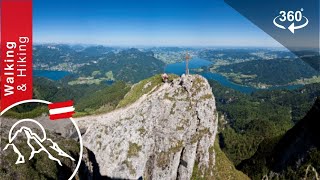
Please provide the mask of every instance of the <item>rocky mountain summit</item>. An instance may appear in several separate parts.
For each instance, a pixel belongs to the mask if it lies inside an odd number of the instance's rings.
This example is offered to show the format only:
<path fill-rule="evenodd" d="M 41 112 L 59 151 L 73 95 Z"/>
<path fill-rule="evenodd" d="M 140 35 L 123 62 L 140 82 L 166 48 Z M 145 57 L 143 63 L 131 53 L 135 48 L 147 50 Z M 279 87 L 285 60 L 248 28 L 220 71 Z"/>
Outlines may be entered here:
<path fill-rule="evenodd" d="M 184 76 L 175 78 L 167 83 L 163 83 L 155 78 L 151 78 L 134 85 L 123 101 L 128 103 L 122 103 L 121 107 L 114 111 L 106 114 L 84 117 L 76 119 L 79 126 L 84 133 L 83 138 L 84 146 L 91 150 L 94 154 L 99 165 L 101 175 L 112 178 L 131 179 L 136 179 L 142 177 L 145 179 L 190 179 L 196 169 L 201 176 L 212 176 L 215 163 L 215 152 L 214 147 L 215 137 L 217 133 L 218 115 L 216 109 L 215 100 L 210 86 L 206 79 L 198 75 L 182 75 Z M 135 95 L 140 93 L 142 95 L 137 98 Z M 138 99 L 133 102 L 132 99 Z"/>

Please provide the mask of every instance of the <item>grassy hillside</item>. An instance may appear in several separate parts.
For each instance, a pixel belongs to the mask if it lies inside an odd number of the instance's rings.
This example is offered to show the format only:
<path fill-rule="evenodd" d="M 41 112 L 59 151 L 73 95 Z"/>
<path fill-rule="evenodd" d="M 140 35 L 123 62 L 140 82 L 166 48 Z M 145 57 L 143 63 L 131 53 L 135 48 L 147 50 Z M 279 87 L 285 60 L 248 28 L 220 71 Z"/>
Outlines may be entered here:
<path fill-rule="evenodd" d="M 128 105 L 131 104 L 137 100 L 143 95 L 148 93 L 152 90 L 155 89 L 160 86 L 163 82 L 160 74 L 159 74 L 146 79 L 141 81 L 133 86 L 126 96 L 125 96 L 123 100 L 120 101 L 118 107 L 123 107 Z M 173 79 L 178 77 L 178 76 L 171 74 L 169 76 L 169 81 Z"/>
<path fill-rule="evenodd" d="M 117 82 L 111 86 L 100 90 L 91 94 L 89 94 L 80 99 L 76 104 L 76 109 L 78 113 L 78 117 L 80 115 L 84 115 L 101 113 L 105 113 L 114 110 L 118 104 L 124 97 L 131 87 L 127 86 L 124 82 Z"/>
<path fill-rule="evenodd" d="M 240 171 L 236 169 L 233 163 L 231 162 L 220 148 L 218 140 L 218 138 L 215 143 L 214 148 L 216 155 L 216 163 L 214 171 L 214 176 L 216 180 L 227 180 L 227 179 L 231 180 L 235 179 L 240 180 L 244 180 L 249 179 L 249 177 Z"/>

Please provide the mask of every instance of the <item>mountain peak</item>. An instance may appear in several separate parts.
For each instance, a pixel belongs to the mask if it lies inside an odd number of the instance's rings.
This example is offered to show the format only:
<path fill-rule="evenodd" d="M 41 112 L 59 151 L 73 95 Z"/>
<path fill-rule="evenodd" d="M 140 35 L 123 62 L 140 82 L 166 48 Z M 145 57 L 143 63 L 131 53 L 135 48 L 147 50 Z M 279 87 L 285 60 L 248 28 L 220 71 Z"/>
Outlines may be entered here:
<path fill-rule="evenodd" d="M 86 133 L 83 136 L 84 145 L 94 152 L 95 155 L 99 157 L 98 161 L 100 168 L 101 174 L 113 178 L 136 179 L 140 177 L 145 177 L 149 179 L 190 179 L 195 167 L 201 169 L 204 176 L 205 173 L 212 174 L 215 158 L 213 147 L 217 130 L 217 125 L 218 121 L 214 97 L 209 84 L 206 79 L 198 75 L 190 75 L 179 77 L 170 75 L 168 83 L 163 83 L 160 74 L 151 78 L 142 81 L 133 86 L 131 90 L 126 96 L 122 105 L 116 110 L 106 114 L 95 116 L 91 116 L 77 119 L 78 124 L 82 129 L 86 129 Z"/>

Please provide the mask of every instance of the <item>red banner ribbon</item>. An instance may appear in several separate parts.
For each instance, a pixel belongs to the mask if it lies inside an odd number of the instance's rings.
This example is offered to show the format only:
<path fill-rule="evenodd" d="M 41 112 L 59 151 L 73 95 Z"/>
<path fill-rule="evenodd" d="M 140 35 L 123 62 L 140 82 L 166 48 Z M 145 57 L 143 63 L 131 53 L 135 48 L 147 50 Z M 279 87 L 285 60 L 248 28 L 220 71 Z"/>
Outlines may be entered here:
<path fill-rule="evenodd" d="M 15 103 L 23 100 L 32 99 L 32 0 L 1 0 L 1 64 L 0 62 L 1 84 L 0 88 L 1 94 L 0 105 L 2 110 Z"/>

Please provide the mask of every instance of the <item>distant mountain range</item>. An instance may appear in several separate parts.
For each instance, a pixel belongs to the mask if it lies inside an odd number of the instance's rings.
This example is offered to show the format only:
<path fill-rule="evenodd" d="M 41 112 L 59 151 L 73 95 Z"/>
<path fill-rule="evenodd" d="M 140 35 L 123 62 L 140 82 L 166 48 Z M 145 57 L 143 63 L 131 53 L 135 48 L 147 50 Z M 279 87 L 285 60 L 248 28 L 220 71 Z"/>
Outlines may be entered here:
<path fill-rule="evenodd" d="M 90 63 L 79 68 L 78 73 L 81 76 L 86 76 L 84 77 L 92 76 L 93 72 L 97 72 L 94 74 L 95 78 L 100 78 L 105 77 L 107 72 L 112 72 L 113 77 L 117 80 L 134 83 L 152 76 L 156 74 L 163 73 L 165 64 L 158 59 L 156 59 L 151 51 L 147 52 L 143 52 L 133 48 L 126 50 L 120 51 L 119 53 L 115 53 L 111 52 L 103 56 L 100 60 L 96 62 Z"/>
<path fill-rule="evenodd" d="M 93 60 L 98 57 L 98 58 L 107 53 L 111 52 L 116 49 L 112 48 L 103 46 L 94 46 L 84 47 L 72 46 L 63 44 L 51 45 L 47 45 L 43 44 L 45 45 L 35 45 L 33 48 L 33 58 L 34 64 L 35 66 L 39 66 L 47 64 L 48 67 L 56 66 L 56 65 L 64 63 L 77 63 L 75 64 L 87 63 Z"/>
<path fill-rule="evenodd" d="M 56 70 L 73 72 L 64 81 L 68 80 L 72 85 L 77 84 L 88 84 L 99 83 L 109 81 L 122 81 L 131 83 L 135 83 L 159 73 L 164 73 L 165 63 L 172 63 L 184 61 L 185 53 L 188 51 L 192 57 L 201 58 L 213 62 L 214 71 L 226 76 L 234 82 L 239 84 L 261 88 L 269 86 L 296 84 L 308 84 L 316 82 L 320 82 L 320 78 L 315 77 L 318 75 L 317 71 L 296 58 L 293 54 L 287 51 L 258 48 L 185 48 L 171 47 L 149 48 L 122 48 L 116 47 L 68 45 L 61 44 L 53 45 L 44 44 L 42 45 L 35 45 L 33 49 L 34 69 L 41 70 Z M 308 62 L 319 63 L 319 60 L 312 57 L 306 57 Z"/>
<path fill-rule="evenodd" d="M 199 57 L 215 62 L 218 59 L 223 59 L 231 61 L 229 62 L 234 62 L 240 60 L 244 61 L 253 60 L 269 59 L 282 58 L 292 58 L 296 57 L 291 52 L 287 51 L 278 51 L 260 48 L 220 48 L 216 49 L 209 49 L 203 50 L 199 52 Z"/>
<path fill-rule="evenodd" d="M 34 68 L 39 69 L 67 71 L 71 71 L 73 74 L 73 80 L 77 79 L 77 82 L 90 79 L 104 80 L 114 80 L 134 83 L 152 76 L 163 72 L 165 64 L 160 60 L 154 57 L 153 52 L 149 51 L 143 52 L 135 48 L 127 49 L 117 49 L 101 46 L 92 46 L 80 49 L 79 47 L 74 48 L 74 47 L 66 45 L 39 45 L 34 47 L 34 51 L 33 55 L 34 61 Z"/>

